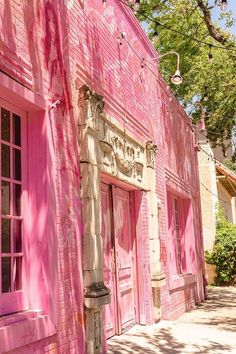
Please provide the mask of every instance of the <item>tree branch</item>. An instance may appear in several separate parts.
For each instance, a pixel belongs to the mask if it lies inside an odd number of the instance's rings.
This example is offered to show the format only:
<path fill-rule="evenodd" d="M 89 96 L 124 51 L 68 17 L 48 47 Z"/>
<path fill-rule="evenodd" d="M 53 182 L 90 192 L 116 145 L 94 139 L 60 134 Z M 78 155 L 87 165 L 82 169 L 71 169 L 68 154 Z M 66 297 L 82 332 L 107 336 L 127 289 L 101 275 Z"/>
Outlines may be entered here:
<path fill-rule="evenodd" d="M 196 0 L 199 8 L 200 8 L 203 14 L 203 18 L 206 25 L 208 29 L 209 33 L 214 39 L 220 43 L 224 44 L 226 41 L 226 39 L 222 33 L 217 29 L 215 27 L 212 22 L 210 10 L 208 8 L 205 4 L 203 0 Z"/>

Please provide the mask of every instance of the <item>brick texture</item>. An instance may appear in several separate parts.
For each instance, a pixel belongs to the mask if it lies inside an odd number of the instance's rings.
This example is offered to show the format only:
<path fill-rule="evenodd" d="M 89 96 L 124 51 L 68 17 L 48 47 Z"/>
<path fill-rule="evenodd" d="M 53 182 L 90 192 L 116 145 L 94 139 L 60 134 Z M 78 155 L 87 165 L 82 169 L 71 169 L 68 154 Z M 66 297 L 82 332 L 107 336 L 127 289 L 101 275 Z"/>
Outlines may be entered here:
<path fill-rule="evenodd" d="M 49 300 L 48 309 L 55 321 L 57 329 L 57 335 L 13 351 L 11 354 L 23 354 L 85 353 L 83 302 L 82 258 L 81 250 L 82 236 L 81 205 L 79 195 L 80 188 L 78 135 L 77 88 L 85 83 L 98 93 L 104 96 L 106 113 L 112 116 L 126 129 L 142 142 L 152 139 L 159 149 L 156 159 L 156 168 L 157 194 L 162 203 L 159 219 L 159 237 L 161 245 L 161 258 L 162 266 L 167 278 L 166 284 L 161 290 L 162 318 L 173 318 L 178 316 L 203 298 L 202 273 L 202 243 L 197 160 L 197 153 L 195 149 L 195 135 L 190 121 L 155 68 L 150 64 L 156 76 L 147 68 L 141 68 L 141 59 L 157 56 L 154 49 L 129 9 L 116 0 L 107 1 L 107 5 L 103 6 L 102 1 L 94 0 L 24 0 L 0 1 L 0 67 L 2 71 L 33 91 L 37 95 L 43 97 L 48 105 L 58 99 L 62 101 L 57 109 L 45 113 L 47 162 L 47 198 L 48 208 L 55 217 L 56 222 L 50 232 L 54 233 L 57 243 L 49 246 L 57 253 L 57 276 L 58 283 L 57 298 Z M 167 235 L 166 190 L 167 170 L 171 172 L 177 184 L 181 184 L 182 188 L 190 189 L 194 204 L 195 235 L 194 254 L 197 259 L 195 272 L 197 281 L 180 289 L 169 290 L 169 256 Z M 143 241 L 143 267 L 148 269 L 149 263 L 148 224 L 145 195 L 141 204 L 142 214 L 140 225 Z M 142 312 L 146 323 L 152 323 L 152 307 L 151 292 L 145 294 Z M 145 270 L 144 275 L 144 285 L 150 288 L 150 270 Z M 126 38 L 121 45 L 117 42 L 121 32 L 126 32 Z M 49 282 L 52 274 L 48 272 Z M 53 305 L 54 300 L 59 306 Z"/>

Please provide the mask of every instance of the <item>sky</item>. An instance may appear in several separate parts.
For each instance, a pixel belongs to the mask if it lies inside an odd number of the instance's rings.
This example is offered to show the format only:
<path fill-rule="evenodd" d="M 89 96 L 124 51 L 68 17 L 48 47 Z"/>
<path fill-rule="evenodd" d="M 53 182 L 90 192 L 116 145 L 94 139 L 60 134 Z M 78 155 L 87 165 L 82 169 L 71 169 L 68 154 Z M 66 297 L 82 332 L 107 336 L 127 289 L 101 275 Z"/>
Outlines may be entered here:
<path fill-rule="evenodd" d="M 236 20 L 236 0 L 228 0 L 228 10 L 231 10 L 233 14 L 233 16 Z M 215 21 L 219 21 L 218 20 L 220 13 L 220 8 L 217 6 L 216 5 L 212 11 L 212 16 Z M 236 36 L 236 23 L 235 23 L 233 28 L 231 28 L 231 30 Z M 211 0 L 210 3 L 210 5 L 214 5 L 214 0 Z M 222 23 L 220 20 L 220 24 L 222 27 Z"/>
<path fill-rule="evenodd" d="M 210 6 L 214 6 L 214 8 L 212 10 L 212 15 L 213 21 L 219 22 L 220 26 L 223 27 L 224 27 L 224 22 L 221 20 L 219 20 L 220 15 L 221 11 L 220 7 L 215 5 L 215 0 L 210 0 L 209 2 Z M 235 19 L 236 21 L 236 0 L 227 0 L 228 4 L 227 9 L 228 10 L 232 11 L 233 16 Z M 235 35 L 236 35 L 236 22 L 233 27 L 229 30 Z M 144 21 L 142 24 L 143 29 L 146 30 L 147 30 L 148 26 Z"/>

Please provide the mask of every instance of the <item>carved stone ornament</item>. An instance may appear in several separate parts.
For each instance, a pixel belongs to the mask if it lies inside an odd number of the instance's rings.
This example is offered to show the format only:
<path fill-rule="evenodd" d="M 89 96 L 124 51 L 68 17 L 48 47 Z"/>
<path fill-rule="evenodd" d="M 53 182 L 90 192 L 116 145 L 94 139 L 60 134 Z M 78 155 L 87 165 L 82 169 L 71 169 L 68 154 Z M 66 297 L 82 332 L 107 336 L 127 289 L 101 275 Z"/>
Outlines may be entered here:
<path fill-rule="evenodd" d="M 158 149 L 157 150 L 157 145 L 153 144 L 153 143 L 151 140 L 146 142 L 146 159 L 147 167 L 155 168 L 155 159 Z"/>
<path fill-rule="evenodd" d="M 99 140 L 99 145 L 101 149 L 101 150 L 103 153 L 103 163 L 108 166 L 110 166 L 111 161 L 110 160 L 111 154 L 113 150 L 113 148 L 112 144 L 104 140 Z"/>
<path fill-rule="evenodd" d="M 104 105 L 103 96 L 100 95 L 92 91 L 87 85 L 84 85 L 79 88 L 79 103 L 80 117 L 80 121 L 79 123 L 80 125 L 84 124 L 88 124 L 91 128 L 98 129 L 99 129 L 99 115 L 103 112 L 104 108 Z"/>
<path fill-rule="evenodd" d="M 99 145 L 101 152 L 101 163 L 100 168 L 104 171 L 127 181 L 134 184 L 141 183 L 143 180 L 143 172 L 145 155 L 144 154 L 144 147 L 137 142 L 132 139 L 116 126 L 109 121 L 103 116 L 100 116 L 99 141 Z"/>
<path fill-rule="evenodd" d="M 120 171 L 121 172 L 125 175 L 127 176 L 131 176 L 133 172 L 134 166 L 133 161 L 129 161 L 124 159 L 125 158 L 121 158 L 118 153 L 115 153 L 115 155 L 117 166 Z"/>
<path fill-rule="evenodd" d="M 137 155 L 135 161 L 135 168 L 137 176 L 138 181 L 142 182 L 143 177 L 144 162 L 143 159 L 141 157 L 141 152 L 139 148 L 137 150 Z"/>

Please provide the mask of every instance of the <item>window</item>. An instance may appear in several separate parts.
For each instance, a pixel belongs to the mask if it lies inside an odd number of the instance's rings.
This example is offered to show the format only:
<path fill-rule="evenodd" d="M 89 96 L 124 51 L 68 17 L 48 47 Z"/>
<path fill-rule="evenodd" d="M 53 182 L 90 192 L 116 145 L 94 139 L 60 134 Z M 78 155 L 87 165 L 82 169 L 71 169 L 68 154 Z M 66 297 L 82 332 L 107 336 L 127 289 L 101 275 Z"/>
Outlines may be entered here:
<path fill-rule="evenodd" d="M 0 218 L 0 325 L 0 352 L 21 351 L 20 347 L 33 343 L 56 334 L 56 328 L 49 315 L 54 314 L 54 301 L 50 301 L 48 289 L 52 300 L 57 298 L 57 278 L 53 275 L 57 274 L 57 253 L 55 249 L 57 234 L 51 231 L 49 223 L 48 208 L 45 207 L 49 183 L 47 179 L 42 180 L 46 170 L 46 147 L 44 131 L 45 114 L 44 116 L 45 103 L 39 96 L 39 102 L 35 103 L 35 96 L 28 90 L 24 88 L 8 77 L 0 73 L 1 78 L 0 87 L 1 94 L 8 100 L 10 96 L 20 105 L 28 111 L 29 119 L 23 110 L 0 98 L 0 181 L 1 185 L 0 202 L 1 213 Z M 39 218 L 41 204 L 43 212 Z M 41 247 L 40 239 L 44 247 Z"/>
<path fill-rule="evenodd" d="M 170 260 L 171 274 L 173 275 L 184 274 L 188 272 L 188 265 L 191 269 L 191 264 L 186 264 L 192 262 L 194 257 L 192 253 L 193 249 L 193 225 L 191 203 L 190 199 L 182 197 L 169 191 L 167 192 L 168 199 L 168 228 L 169 238 Z"/>
<path fill-rule="evenodd" d="M 23 221 L 22 198 L 22 194 L 24 186 L 24 175 L 22 169 L 22 165 L 23 157 L 25 153 L 25 149 L 22 137 L 22 133 L 25 122 L 24 114 L 19 114 L 18 109 L 17 110 L 0 100 L 0 106 L 1 122 L 0 129 L 1 143 L 0 147 L 1 185 L 1 193 L 0 198 L 1 212 L 0 229 L 1 227 L 0 248 L 0 315 L 3 314 L 17 311 L 23 309 L 23 293 L 22 272 L 24 256 L 23 247 Z"/>
<path fill-rule="evenodd" d="M 182 273 L 181 260 L 181 244 L 180 225 L 180 217 L 179 202 L 178 198 L 174 197 L 173 202 L 174 200 L 174 240 L 175 246 L 174 244 L 176 256 L 176 265 L 178 272 L 178 273 Z"/>

